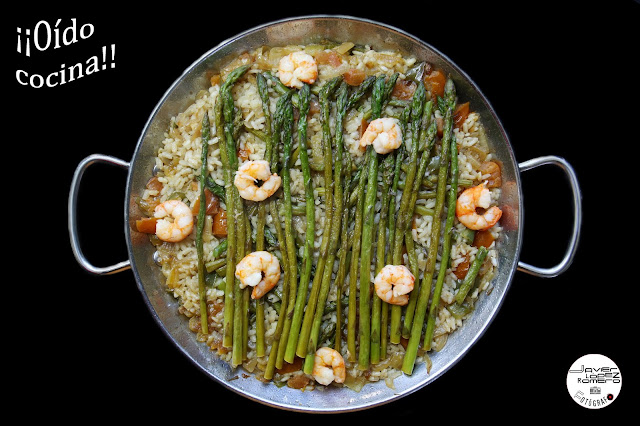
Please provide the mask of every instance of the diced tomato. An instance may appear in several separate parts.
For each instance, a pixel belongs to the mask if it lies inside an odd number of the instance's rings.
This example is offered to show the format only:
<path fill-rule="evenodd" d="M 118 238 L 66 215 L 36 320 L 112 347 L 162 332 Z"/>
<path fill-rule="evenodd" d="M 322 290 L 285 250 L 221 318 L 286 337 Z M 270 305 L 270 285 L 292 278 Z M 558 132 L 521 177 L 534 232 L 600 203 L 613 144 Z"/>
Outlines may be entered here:
<path fill-rule="evenodd" d="M 369 122 L 365 119 L 363 118 L 360 125 L 359 132 L 360 137 L 361 139 L 366 130 L 369 124 Z"/>
<path fill-rule="evenodd" d="M 192 213 L 195 217 L 196 216 L 199 214 L 200 204 L 200 198 L 198 197 L 192 205 L 191 207 Z"/>
<path fill-rule="evenodd" d="M 301 370 L 302 368 L 302 358 L 296 356 L 294 359 L 293 363 L 284 362 L 282 368 L 276 370 L 280 374 L 285 374 L 290 373 Z"/>
<path fill-rule="evenodd" d="M 357 86 L 361 84 L 365 79 L 366 75 L 364 71 L 353 68 L 346 71 L 343 75 L 344 81 L 348 84 L 352 86 Z"/>
<path fill-rule="evenodd" d="M 143 218 L 136 220 L 136 228 L 138 232 L 150 234 L 155 234 L 156 230 L 156 224 L 159 218 L 153 217 L 149 217 L 147 218 Z"/>
<path fill-rule="evenodd" d="M 394 86 L 392 93 L 392 97 L 403 100 L 410 100 L 415 92 L 417 85 L 413 81 L 409 80 L 397 80 Z"/>
<path fill-rule="evenodd" d="M 216 238 L 223 237 L 227 237 L 227 218 L 226 211 L 220 208 L 217 213 L 213 217 L 212 233 Z"/>
<path fill-rule="evenodd" d="M 443 97 L 444 95 L 444 89 L 446 81 L 446 75 L 441 71 L 436 69 L 426 76 L 424 80 L 426 87 L 430 92 L 433 100 L 436 101 L 438 96 Z"/>
<path fill-rule="evenodd" d="M 147 189 L 152 190 L 160 191 L 163 187 L 163 184 L 159 181 L 157 176 L 154 176 L 147 182 L 146 187 Z"/>
<path fill-rule="evenodd" d="M 484 175 L 489 175 L 486 184 L 486 188 L 496 188 L 501 187 L 502 183 L 501 174 L 501 168 L 499 163 L 495 161 L 489 161 L 481 164 L 478 170 Z"/>
<path fill-rule="evenodd" d="M 329 65 L 335 68 L 342 64 L 342 60 L 341 55 L 336 52 L 332 50 L 321 51 L 315 54 L 315 59 L 319 65 Z"/>
<path fill-rule="evenodd" d="M 288 379 L 287 384 L 288 387 L 295 389 L 301 389 L 305 387 L 310 381 L 311 380 L 309 376 L 304 374 L 297 374 L 299 375 L 295 375 Z"/>
<path fill-rule="evenodd" d="M 207 206 L 205 214 L 208 215 L 214 215 L 218 212 L 219 208 L 219 201 L 218 197 L 211 192 L 208 188 L 205 188 L 206 207 Z M 197 198 L 192 207 L 192 211 L 193 215 L 197 215 L 199 213 L 200 205 L 200 198 Z"/>
<path fill-rule="evenodd" d="M 220 204 L 219 201 L 218 197 L 216 196 L 207 189 L 205 189 L 205 193 L 207 202 L 206 214 L 209 215 L 214 215 L 218 212 Z"/>
<path fill-rule="evenodd" d="M 454 123 L 454 127 L 459 128 L 466 120 L 469 114 L 469 102 L 458 105 L 454 111 L 454 117 L 453 115 Z"/>
<path fill-rule="evenodd" d="M 401 338 L 400 343 L 403 347 L 406 350 L 408 346 L 409 339 L 402 337 Z"/>
<path fill-rule="evenodd" d="M 458 279 L 461 280 L 465 278 L 467 274 L 470 265 L 469 258 L 467 255 L 463 261 L 463 262 L 459 263 L 456 268 L 453 272 Z"/>
<path fill-rule="evenodd" d="M 488 230 L 484 231 L 476 231 L 474 237 L 473 246 L 478 247 L 484 246 L 488 248 L 492 244 L 494 240 L 492 233 Z"/>

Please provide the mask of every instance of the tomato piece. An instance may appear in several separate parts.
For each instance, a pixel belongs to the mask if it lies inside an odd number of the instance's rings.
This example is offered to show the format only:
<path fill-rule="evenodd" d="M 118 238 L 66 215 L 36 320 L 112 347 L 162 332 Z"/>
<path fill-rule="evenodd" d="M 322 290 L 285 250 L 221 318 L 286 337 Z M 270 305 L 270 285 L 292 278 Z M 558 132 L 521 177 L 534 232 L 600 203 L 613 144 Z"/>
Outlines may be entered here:
<path fill-rule="evenodd" d="M 213 217 L 212 233 L 216 238 L 223 237 L 227 237 L 227 219 L 226 210 L 220 209 Z"/>
<path fill-rule="evenodd" d="M 353 68 L 346 71 L 343 75 L 344 81 L 348 84 L 352 86 L 357 86 L 361 84 L 365 79 L 366 75 L 364 71 Z"/>
<path fill-rule="evenodd" d="M 459 128 L 466 120 L 469 114 L 469 102 L 465 102 L 467 103 L 460 104 L 455 108 L 453 117 L 454 121 L 454 127 Z"/>
<path fill-rule="evenodd" d="M 209 189 L 205 189 L 205 191 L 207 202 L 206 215 L 214 215 L 218 212 L 220 203 L 219 202 L 219 198 L 208 190 Z"/>
<path fill-rule="evenodd" d="M 493 161 L 489 161 L 481 164 L 478 170 L 484 175 L 489 175 L 486 185 L 487 188 L 494 188 L 501 187 L 502 183 L 501 174 L 501 167 L 497 162 Z"/>
<path fill-rule="evenodd" d="M 301 370 L 302 368 L 302 363 L 303 359 L 299 357 L 295 356 L 293 363 L 284 362 L 282 368 L 276 370 L 280 374 L 285 374 L 290 373 Z"/>
<path fill-rule="evenodd" d="M 368 127 L 369 123 L 366 119 L 363 118 L 360 125 L 359 130 L 359 136 L 361 139 L 363 135 Z"/>
<path fill-rule="evenodd" d="M 205 215 L 214 215 L 218 212 L 219 208 L 219 201 L 218 197 L 211 192 L 208 188 L 205 188 L 206 210 Z M 192 211 L 193 215 L 198 215 L 200 207 L 200 198 L 197 198 L 192 207 Z"/>
<path fill-rule="evenodd" d="M 220 74 L 215 74 L 211 76 L 210 81 L 212 86 L 214 86 L 219 85 L 221 81 L 221 77 Z"/>
<path fill-rule="evenodd" d="M 466 276 L 470 266 L 469 256 L 467 255 L 463 261 L 463 262 L 459 263 L 456 268 L 453 272 L 456 277 L 460 280 L 464 279 Z"/>
<path fill-rule="evenodd" d="M 197 198 L 191 207 L 192 213 L 195 217 L 196 216 L 199 214 L 200 204 L 200 198 Z"/>
<path fill-rule="evenodd" d="M 153 217 L 149 217 L 147 218 L 143 218 L 136 220 L 136 228 L 138 232 L 150 234 L 155 234 L 156 230 L 156 224 L 159 218 Z"/>
<path fill-rule="evenodd" d="M 409 340 L 409 339 L 402 337 L 401 338 L 400 343 L 403 347 L 406 350 L 408 346 Z"/>
<path fill-rule="evenodd" d="M 319 65 L 329 65 L 335 68 L 342 64 L 342 60 L 341 55 L 336 52 L 332 50 L 327 51 L 321 51 L 315 54 L 315 59 Z"/>
<path fill-rule="evenodd" d="M 301 389 L 305 387 L 311 380 L 307 375 L 303 374 L 299 374 L 299 375 L 292 376 L 292 377 L 288 379 L 287 384 L 288 387 L 295 389 Z"/>
<path fill-rule="evenodd" d="M 146 189 L 152 190 L 161 191 L 163 187 L 163 184 L 159 181 L 157 176 L 152 176 L 154 177 L 150 178 L 146 185 Z"/>
<path fill-rule="evenodd" d="M 484 231 L 478 231 L 475 233 L 474 240 L 472 246 L 479 247 L 483 246 L 487 248 L 492 244 L 495 239 L 492 234 L 488 229 Z"/>
<path fill-rule="evenodd" d="M 424 80 L 426 87 L 430 91 L 432 99 L 437 102 L 437 97 L 444 97 L 444 89 L 446 81 L 446 76 L 442 71 L 435 69 L 425 77 Z"/>

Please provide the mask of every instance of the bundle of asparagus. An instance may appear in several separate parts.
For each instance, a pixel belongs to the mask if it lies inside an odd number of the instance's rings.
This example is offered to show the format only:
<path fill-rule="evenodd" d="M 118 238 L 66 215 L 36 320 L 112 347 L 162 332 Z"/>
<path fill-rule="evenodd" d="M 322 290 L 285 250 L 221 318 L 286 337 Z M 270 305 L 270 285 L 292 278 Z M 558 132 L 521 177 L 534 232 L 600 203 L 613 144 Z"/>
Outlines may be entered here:
<path fill-rule="evenodd" d="M 233 183 L 233 175 L 238 168 L 237 144 L 234 131 L 235 109 L 231 88 L 246 73 L 248 65 L 231 71 L 221 86 L 214 113 L 217 136 L 225 142 L 221 154 L 225 182 L 224 197 L 230 217 L 224 248 L 226 252 L 224 324 L 223 346 L 232 350 L 232 366 L 238 366 L 247 358 L 247 331 L 255 321 L 257 357 L 269 356 L 263 378 L 273 380 L 276 370 L 302 357 L 302 371 L 311 375 L 318 346 L 329 338 L 338 352 L 342 352 L 343 332 L 346 336 L 348 360 L 363 371 L 387 358 L 388 343 L 399 344 L 403 338 L 407 341 L 402 368 L 404 374 L 412 374 L 421 342 L 423 351 L 430 351 L 445 274 L 448 267 L 459 183 L 456 138 L 453 132 L 456 92 L 453 80 L 447 79 L 442 99 L 428 99 L 424 80 L 418 79 L 411 101 L 395 100 L 392 93 L 400 74 L 370 76 L 356 86 L 350 86 L 340 76 L 327 81 L 318 90 L 305 83 L 298 90 L 284 86 L 268 72 L 258 73 L 256 79 L 265 117 L 265 131 L 253 133 L 265 142 L 265 158 L 273 170 L 282 176 L 282 191 L 257 205 L 256 250 L 270 249 L 279 254 L 284 277 L 278 298 L 278 319 L 273 337 L 265 340 L 265 300 L 255 300 L 255 317 L 249 320 L 250 309 L 247 289 L 242 289 L 234 275 L 235 266 L 253 246 L 248 210 Z M 400 106 L 402 112 L 398 117 L 402 130 L 402 146 L 385 154 L 377 153 L 370 144 L 358 169 L 343 140 L 344 122 L 350 110 L 361 106 L 370 98 L 371 109 L 364 114 L 369 121 L 382 117 L 387 105 Z M 405 251 L 409 270 L 417 280 L 407 306 L 389 305 L 373 292 L 372 269 L 376 275 L 386 264 L 403 265 Z M 410 224 L 415 214 L 434 216 L 427 261 L 421 280 Z M 314 166 L 308 156 L 307 129 L 310 99 L 317 94 L 322 126 L 322 167 Z M 304 184 L 305 208 L 295 211 L 291 191 L 291 170 L 297 157 L 300 161 Z M 313 262 L 316 227 L 314 190 L 324 198 L 325 220 L 317 263 Z M 462 312 L 470 307 L 464 304 L 487 250 L 481 250 L 452 309 Z M 331 309 L 327 300 L 332 289 L 336 294 L 336 323 L 327 334 L 322 328 L 324 315 Z M 439 144 L 439 164 L 435 191 L 422 191 L 423 184 L 434 185 L 428 170 Z M 203 121 L 202 189 L 206 178 L 206 151 L 209 138 L 209 118 L 206 114 Z M 293 227 L 293 214 L 305 215 L 306 231 L 302 242 L 297 242 Z M 200 278 L 202 329 L 207 334 L 205 280 Z M 438 138 L 434 109 L 436 105 L 445 113 L 442 137 Z M 418 198 L 436 198 L 434 210 L 415 205 Z M 313 187 L 312 175 L 315 171 L 324 173 L 324 187 Z M 270 214 L 276 233 L 265 237 L 267 218 Z M 279 95 L 273 118 L 270 107 L 271 94 Z M 434 282 L 438 252 L 441 267 Z M 302 247 L 302 259 L 298 262 L 298 247 Z M 337 272 L 333 280 L 334 265 L 337 261 Z M 199 268 L 200 277 L 205 275 L 204 268 Z M 297 136 L 293 138 L 297 116 Z M 347 302 L 347 318 L 342 316 Z M 380 207 L 376 223 L 376 204 Z"/>

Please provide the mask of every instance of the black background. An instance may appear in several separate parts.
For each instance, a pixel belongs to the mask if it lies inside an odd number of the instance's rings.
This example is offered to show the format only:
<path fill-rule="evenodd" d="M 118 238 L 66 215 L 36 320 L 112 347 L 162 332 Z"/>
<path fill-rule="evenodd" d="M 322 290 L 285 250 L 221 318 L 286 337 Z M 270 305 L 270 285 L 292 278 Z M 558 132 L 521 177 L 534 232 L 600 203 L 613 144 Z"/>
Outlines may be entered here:
<path fill-rule="evenodd" d="M 127 418 L 165 421 L 183 418 L 203 424 L 220 420 L 224 413 L 236 413 L 247 421 L 311 420 L 311 415 L 279 410 L 245 399 L 209 379 L 176 350 L 151 317 L 130 271 L 108 276 L 94 276 L 84 271 L 72 257 L 67 226 L 68 191 L 75 166 L 89 154 L 100 153 L 130 160 L 148 116 L 166 90 L 192 62 L 220 42 L 254 26 L 282 18 L 308 14 L 344 14 L 372 19 L 403 29 L 442 51 L 472 78 L 488 98 L 508 132 L 518 162 L 546 155 L 564 156 L 576 169 L 583 194 L 583 225 L 579 249 L 570 270 L 553 279 L 541 279 L 517 272 L 501 310 L 484 336 L 458 364 L 431 385 L 391 404 L 319 420 L 392 419 L 456 424 L 479 421 L 609 420 L 637 402 L 637 353 L 631 348 L 638 335 L 635 323 L 627 319 L 637 308 L 638 263 L 628 241 L 635 241 L 637 215 L 633 210 L 635 161 L 632 150 L 638 142 L 637 123 L 638 69 L 632 61 L 638 54 L 640 7 L 637 2 L 516 2 L 506 7 L 490 2 L 423 2 L 416 3 L 322 5 L 222 2 L 98 6 L 42 8 L 27 2 L 10 13 L 4 42 L 11 66 L 3 66 L 10 97 L 5 97 L 4 137 L 6 240 L 4 294 L 6 309 L 4 353 L 10 356 L 6 371 L 16 373 L 17 381 L 5 382 L 13 400 L 28 402 L 20 411 L 25 420 L 43 415 L 50 419 L 118 420 Z M 551 166 L 522 173 L 526 216 L 521 260 L 544 267 L 554 265 L 563 255 L 572 219 L 569 188 L 562 173 Z M 82 245 L 88 259 L 100 267 L 127 259 L 123 227 L 123 201 L 127 172 L 114 167 L 95 165 L 85 173 L 78 210 Z M 617 364 L 626 380 L 617 401 L 602 410 L 586 410 L 573 402 L 566 389 L 566 372 L 576 359 L 591 352 L 606 355 Z M 16 52 L 17 28 L 33 28 L 40 19 L 53 23 L 60 17 L 62 30 L 76 17 L 79 26 L 90 22 L 96 30 L 89 39 L 41 53 L 32 48 L 31 58 Z M 35 89 L 17 84 L 15 70 L 44 75 L 101 53 L 101 47 L 116 44 L 115 67 L 54 88 Z"/>

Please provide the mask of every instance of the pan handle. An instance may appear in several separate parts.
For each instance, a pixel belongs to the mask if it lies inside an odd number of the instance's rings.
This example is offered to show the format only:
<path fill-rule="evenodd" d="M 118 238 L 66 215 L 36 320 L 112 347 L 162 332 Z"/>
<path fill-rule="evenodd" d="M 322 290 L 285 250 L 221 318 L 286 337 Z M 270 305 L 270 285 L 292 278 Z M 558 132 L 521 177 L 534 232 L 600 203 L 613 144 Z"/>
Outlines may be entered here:
<path fill-rule="evenodd" d="M 125 168 L 129 168 L 130 163 L 117 158 L 100 154 L 92 154 L 81 161 L 78 165 L 74 174 L 71 185 L 68 203 L 68 225 L 72 250 L 75 257 L 79 264 L 89 272 L 98 275 L 112 274 L 126 270 L 131 267 L 129 259 L 125 261 L 106 267 L 96 267 L 87 260 L 82 251 L 79 244 L 76 215 L 77 194 L 84 171 L 91 165 L 97 163 L 105 163 L 119 166 Z"/>
<path fill-rule="evenodd" d="M 572 232 L 568 247 L 562 260 L 556 265 L 550 268 L 539 268 L 520 261 L 518 263 L 518 270 L 538 277 L 547 278 L 551 278 L 559 275 L 568 269 L 572 262 L 577 249 L 582 219 L 582 214 L 581 193 L 576 174 L 571 165 L 563 158 L 555 156 L 544 156 L 519 163 L 519 168 L 521 172 L 543 165 L 551 164 L 560 167 L 567 175 L 573 194 L 573 204 L 574 220 Z"/>

